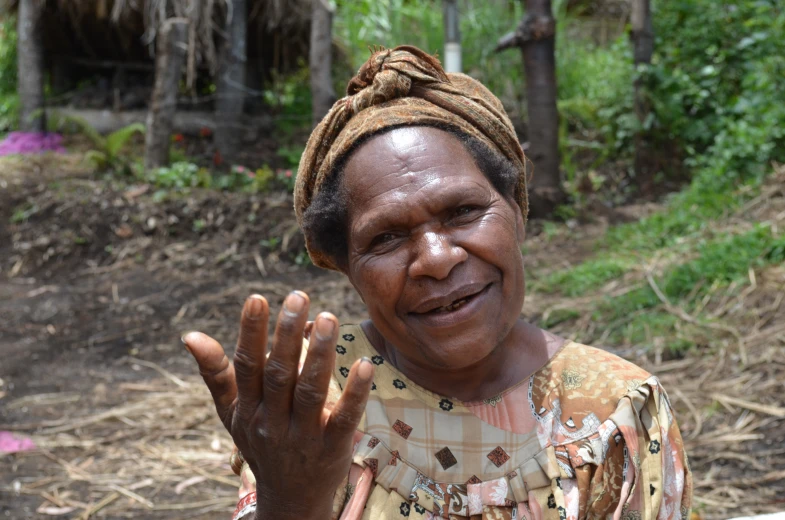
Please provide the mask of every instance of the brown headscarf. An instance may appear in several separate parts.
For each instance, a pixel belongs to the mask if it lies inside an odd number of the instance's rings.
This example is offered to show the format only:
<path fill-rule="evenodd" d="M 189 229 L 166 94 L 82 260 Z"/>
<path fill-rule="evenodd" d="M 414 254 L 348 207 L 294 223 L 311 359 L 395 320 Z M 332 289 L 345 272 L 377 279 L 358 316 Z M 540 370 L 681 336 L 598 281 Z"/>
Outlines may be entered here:
<path fill-rule="evenodd" d="M 528 212 L 524 155 L 514 129 L 499 100 L 479 82 L 463 74 L 446 74 L 436 58 L 415 47 L 400 46 L 393 49 L 375 51 L 347 86 L 347 96 L 337 101 L 329 112 L 311 134 L 299 165 L 294 194 L 294 205 L 298 222 L 302 227 L 304 214 L 335 165 L 359 140 L 388 128 L 404 126 L 425 126 L 450 127 L 479 139 L 500 152 L 519 168 L 519 181 L 514 194 L 525 220 Z M 306 236 L 306 246 L 314 264 L 324 268 L 339 270 L 333 261 L 313 246 Z"/>

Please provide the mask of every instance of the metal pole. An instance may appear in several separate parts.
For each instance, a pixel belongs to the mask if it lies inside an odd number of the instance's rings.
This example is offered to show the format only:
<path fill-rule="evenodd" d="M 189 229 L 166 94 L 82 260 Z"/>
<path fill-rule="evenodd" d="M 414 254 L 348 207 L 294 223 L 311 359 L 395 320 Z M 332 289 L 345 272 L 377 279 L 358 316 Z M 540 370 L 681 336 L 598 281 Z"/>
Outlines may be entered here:
<path fill-rule="evenodd" d="M 444 67 L 446 72 L 462 72 L 459 16 L 458 9 L 458 0 L 444 0 L 444 16 L 445 38 L 445 54 Z"/>

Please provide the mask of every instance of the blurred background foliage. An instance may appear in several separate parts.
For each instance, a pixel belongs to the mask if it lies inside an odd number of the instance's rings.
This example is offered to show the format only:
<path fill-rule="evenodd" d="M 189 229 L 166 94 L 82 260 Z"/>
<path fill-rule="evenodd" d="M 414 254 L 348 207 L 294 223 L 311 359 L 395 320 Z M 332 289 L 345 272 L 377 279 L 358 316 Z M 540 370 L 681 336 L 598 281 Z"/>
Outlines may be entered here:
<path fill-rule="evenodd" d="M 18 110 L 17 79 L 16 20 L 13 16 L 0 19 L 0 133 L 5 133 L 16 126 L 18 117 Z"/>

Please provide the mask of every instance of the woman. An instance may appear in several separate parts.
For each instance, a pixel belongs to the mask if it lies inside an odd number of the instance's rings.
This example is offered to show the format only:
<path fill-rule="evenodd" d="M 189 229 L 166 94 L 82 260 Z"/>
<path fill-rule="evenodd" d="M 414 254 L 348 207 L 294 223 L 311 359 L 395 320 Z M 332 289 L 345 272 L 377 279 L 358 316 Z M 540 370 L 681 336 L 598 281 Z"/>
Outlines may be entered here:
<path fill-rule="evenodd" d="M 322 313 L 308 325 L 309 298 L 299 291 L 288 295 L 277 321 L 269 357 L 265 359 L 269 310 L 264 297 L 253 295 L 245 303 L 233 366 L 215 340 L 196 332 L 184 337 L 214 398 L 219 415 L 239 448 L 232 465 L 244 478 L 236 518 L 321 519 L 473 518 L 478 519 L 687 518 L 690 510 L 691 479 L 681 437 L 666 396 L 655 377 L 614 355 L 560 338 L 523 321 L 520 316 L 525 290 L 522 253 L 527 203 L 523 153 L 500 102 L 479 83 L 462 74 L 445 74 L 436 59 L 411 46 L 375 52 L 310 138 L 298 172 L 295 208 L 313 264 L 344 273 L 364 300 L 371 318 L 358 325 L 339 325 L 332 314 Z M 303 335 L 309 339 L 301 357 Z"/>

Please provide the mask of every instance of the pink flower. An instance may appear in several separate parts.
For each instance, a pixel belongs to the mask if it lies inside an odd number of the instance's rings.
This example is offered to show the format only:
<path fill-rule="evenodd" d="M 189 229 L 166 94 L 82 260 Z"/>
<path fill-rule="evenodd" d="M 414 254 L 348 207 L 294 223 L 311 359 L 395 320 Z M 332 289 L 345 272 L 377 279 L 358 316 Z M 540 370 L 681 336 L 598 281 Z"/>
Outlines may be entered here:
<path fill-rule="evenodd" d="M 285 172 L 285 176 L 288 178 L 292 177 L 292 170 L 286 170 Z"/>

